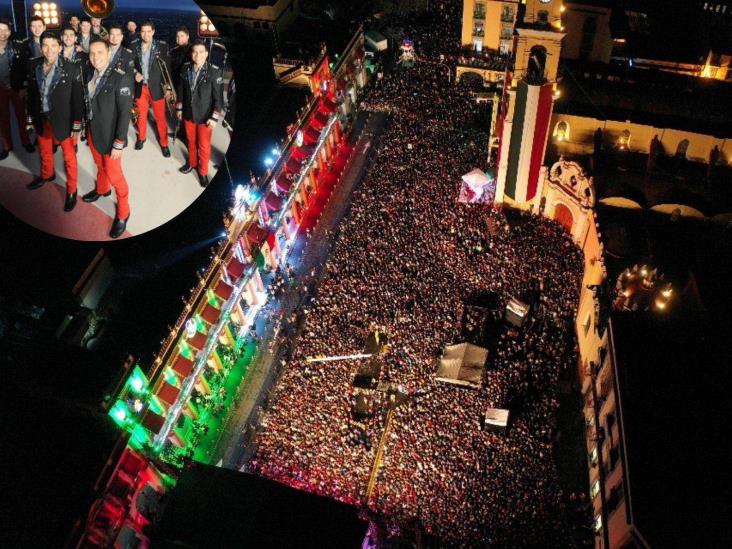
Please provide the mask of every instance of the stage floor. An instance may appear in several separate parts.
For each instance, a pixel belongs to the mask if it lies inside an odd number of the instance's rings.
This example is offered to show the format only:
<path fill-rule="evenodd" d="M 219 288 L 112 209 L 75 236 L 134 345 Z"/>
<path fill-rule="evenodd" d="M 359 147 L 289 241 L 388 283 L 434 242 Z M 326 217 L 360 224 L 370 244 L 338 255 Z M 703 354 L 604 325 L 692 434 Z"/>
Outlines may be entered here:
<path fill-rule="evenodd" d="M 79 174 L 78 185 L 79 200 L 75 209 L 68 213 L 63 211 L 66 177 L 60 147 L 55 154 L 56 181 L 31 192 L 24 187 L 40 172 L 39 152 L 27 153 L 20 144 L 14 120 L 12 129 L 14 149 L 6 159 L 0 162 L 0 205 L 26 223 L 42 231 L 65 238 L 89 241 L 109 240 L 108 234 L 114 217 L 115 208 L 114 195 L 91 204 L 82 203 L 81 196 L 94 188 L 96 168 L 86 142 L 79 142 L 77 158 Z M 123 151 L 122 165 L 128 183 L 131 216 L 127 225 L 127 231 L 119 238 L 127 238 L 147 232 L 160 226 L 175 217 L 194 202 L 204 190 L 200 185 L 195 171 L 185 175 L 177 170 L 187 159 L 187 148 L 178 138 L 175 143 L 169 138 L 171 158 L 163 158 L 153 125 L 149 124 L 147 142 L 142 150 L 134 150 L 136 133 L 132 124 L 128 131 L 128 145 Z M 221 165 L 230 141 L 229 132 L 219 124 L 214 130 L 209 175 L 211 180 L 218 170 L 214 167 Z"/>

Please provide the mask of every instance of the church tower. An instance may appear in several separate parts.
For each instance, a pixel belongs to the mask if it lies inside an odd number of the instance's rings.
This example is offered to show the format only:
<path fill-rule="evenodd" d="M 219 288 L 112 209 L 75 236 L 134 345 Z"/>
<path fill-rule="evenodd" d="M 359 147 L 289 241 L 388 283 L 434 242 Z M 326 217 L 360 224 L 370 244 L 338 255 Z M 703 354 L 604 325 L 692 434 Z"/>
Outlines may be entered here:
<path fill-rule="evenodd" d="M 562 40 L 564 36 L 561 17 L 563 11 L 562 0 L 526 0 L 522 20 L 516 24 L 513 51 L 513 62 L 507 69 L 497 125 L 497 135 L 499 139 L 496 202 L 525 208 L 539 201 L 541 193 L 542 169 L 556 88 L 556 81 Z"/>

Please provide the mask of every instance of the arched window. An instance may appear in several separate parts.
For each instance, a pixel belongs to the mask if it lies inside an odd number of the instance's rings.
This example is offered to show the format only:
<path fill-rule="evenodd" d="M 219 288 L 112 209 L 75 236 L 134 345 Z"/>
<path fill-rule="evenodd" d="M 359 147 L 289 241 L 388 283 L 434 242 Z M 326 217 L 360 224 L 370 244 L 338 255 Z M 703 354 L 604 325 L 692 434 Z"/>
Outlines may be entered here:
<path fill-rule="evenodd" d="M 677 157 L 682 158 L 686 158 L 687 156 L 687 152 L 689 145 L 689 141 L 688 139 L 684 139 L 679 142 L 679 143 L 677 147 L 676 154 Z"/>
<path fill-rule="evenodd" d="M 630 141 L 631 137 L 631 134 L 629 130 L 625 129 L 621 133 L 618 139 L 617 147 L 622 150 L 628 150 Z"/>
<path fill-rule="evenodd" d="M 532 47 L 530 51 L 527 69 L 527 77 L 530 79 L 543 80 L 544 78 L 547 55 L 547 51 L 543 46 L 537 45 Z"/>
<path fill-rule="evenodd" d="M 557 142 L 569 141 L 570 129 L 569 124 L 565 121 L 561 121 L 556 124 L 554 132 L 554 136 Z"/>

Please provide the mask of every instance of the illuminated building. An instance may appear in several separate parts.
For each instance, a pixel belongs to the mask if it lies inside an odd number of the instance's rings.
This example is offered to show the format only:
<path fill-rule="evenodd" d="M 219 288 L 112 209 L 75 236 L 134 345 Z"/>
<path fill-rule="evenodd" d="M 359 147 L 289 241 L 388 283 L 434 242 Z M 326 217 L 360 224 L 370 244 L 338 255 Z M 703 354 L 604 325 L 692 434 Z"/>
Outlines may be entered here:
<path fill-rule="evenodd" d="M 561 0 L 531 0 L 526 3 L 524 18 L 517 26 L 513 50 L 514 59 L 513 65 L 507 72 L 495 131 L 499 140 L 498 157 L 498 175 L 496 201 L 500 203 L 506 202 L 517 205 L 533 203 L 540 195 L 544 177 L 542 168 L 555 92 L 561 42 L 563 35 L 561 21 Z"/>
<path fill-rule="evenodd" d="M 500 51 L 502 53 L 509 53 L 513 46 L 513 32 L 519 7 L 519 0 L 464 0 L 463 5 L 462 36 L 462 45 L 469 46 L 478 51 L 485 49 Z"/>

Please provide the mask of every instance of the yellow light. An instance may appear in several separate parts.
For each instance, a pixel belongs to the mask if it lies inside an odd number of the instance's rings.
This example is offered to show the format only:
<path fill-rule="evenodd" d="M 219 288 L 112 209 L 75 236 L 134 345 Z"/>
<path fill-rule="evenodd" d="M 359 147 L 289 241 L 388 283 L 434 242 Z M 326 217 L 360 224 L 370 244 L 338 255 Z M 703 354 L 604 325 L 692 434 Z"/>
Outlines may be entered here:
<path fill-rule="evenodd" d="M 42 14 L 43 13 L 39 10 L 38 10 L 34 12 L 34 16 L 41 16 Z"/>
<path fill-rule="evenodd" d="M 55 25 L 58 24 L 58 18 L 56 17 L 52 17 L 51 19 L 51 23 Z"/>
<path fill-rule="evenodd" d="M 50 8 L 53 10 L 55 10 L 57 7 L 56 3 L 50 3 Z"/>
<path fill-rule="evenodd" d="M 33 9 L 37 11 L 41 9 L 41 5 L 40 3 L 36 3 L 34 4 L 33 5 Z"/>
<path fill-rule="evenodd" d="M 204 32 L 207 30 L 207 25 L 205 24 L 201 24 L 200 26 L 200 30 Z"/>
<path fill-rule="evenodd" d="M 51 9 L 51 15 L 52 17 L 56 17 L 58 16 L 58 12 L 54 9 Z"/>
<path fill-rule="evenodd" d="M 208 17 L 204 15 L 202 17 L 201 15 L 200 21 L 203 23 L 207 23 L 208 21 Z"/>
<path fill-rule="evenodd" d="M 47 10 L 49 8 L 49 4 L 47 2 L 43 2 L 41 5 L 43 10 Z"/>
<path fill-rule="evenodd" d="M 50 15 L 49 11 L 45 10 L 43 12 L 43 16 L 44 18 L 48 18 Z"/>
<path fill-rule="evenodd" d="M 216 29 L 215 28 L 213 24 L 211 24 L 213 23 L 209 24 L 209 31 L 214 32 L 215 32 Z"/>
<path fill-rule="evenodd" d="M 663 297 L 668 298 L 669 298 L 672 292 L 672 290 L 671 288 L 667 288 L 661 292 Z"/>
<path fill-rule="evenodd" d="M 563 4 L 560 8 L 560 12 L 563 13 L 567 10 L 566 9 L 564 5 Z"/>
<path fill-rule="evenodd" d="M 656 300 L 655 304 L 659 310 L 664 310 L 666 306 L 667 305 L 663 302 L 659 300 Z"/>

